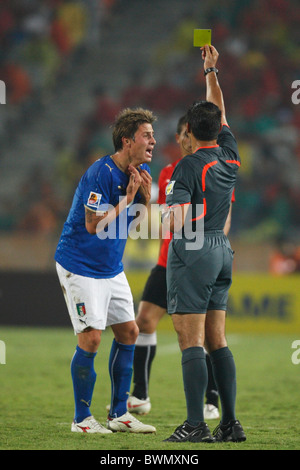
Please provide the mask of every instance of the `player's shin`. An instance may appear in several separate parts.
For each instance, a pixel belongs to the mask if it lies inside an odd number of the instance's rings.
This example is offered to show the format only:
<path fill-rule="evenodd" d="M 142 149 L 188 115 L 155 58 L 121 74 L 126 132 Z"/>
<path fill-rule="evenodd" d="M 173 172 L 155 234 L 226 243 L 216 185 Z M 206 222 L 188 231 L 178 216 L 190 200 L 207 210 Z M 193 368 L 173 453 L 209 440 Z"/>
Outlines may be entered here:
<path fill-rule="evenodd" d="M 86 417 L 91 416 L 90 408 L 94 387 L 96 380 L 96 373 L 94 369 L 94 359 L 97 353 L 93 353 L 85 351 L 78 346 L 77 345 L 71 364 L 71 374 L 73 383 L 73 387 L 75 404 L 75 414 L 74 419 L 77 423 L 83 421 Z"/>
<path fill-rule="evenodd" d="M 111 396 L 110 417 L 116 417 L 121 416 L 127 412 L 127 401 L 129 394 L 132 376 L 133 367 L 133 363 L 135 344 L 129 345 L 118 343 L 114 338 L 112 345 L 109 360 L 109 371 L 111 382 Z"/>

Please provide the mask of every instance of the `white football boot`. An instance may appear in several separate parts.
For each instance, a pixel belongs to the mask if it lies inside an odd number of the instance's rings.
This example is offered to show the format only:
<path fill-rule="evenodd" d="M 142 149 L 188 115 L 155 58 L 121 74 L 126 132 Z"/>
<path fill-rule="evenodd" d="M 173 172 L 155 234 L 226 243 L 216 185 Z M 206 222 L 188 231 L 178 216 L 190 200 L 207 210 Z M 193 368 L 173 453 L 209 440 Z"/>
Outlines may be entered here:
<path fill-rule="evenodd" d="M 130 396 L 127 401 L 127 410 L 131 413 L 132 413 L 140 415 L 145 415 L 149 413 L 151 409 L 151 404 L 150 399 L 149 397 L 145 399 L 141 400 L 133 396 Z M 108 413 L 110 410 L 110 405 L 106 405 L 106 409 Z"/>
<path fill-rule="evenodd" d="M 145 415 L 149 413 L 151 409 L 151 405 L 149 397 L 145 399 L 141 400 L 132 395 L 128 398 L 127 403 L 127 408 L 129 412 L 134 413 L 140 415 Z"/>
<path fill-rule="evenodd" d="M 83 422 L 77 423 L 74 421 L 72 422 L 71 429 L 72 432 L 86 433 L 90 433 L 109 434 L 113 432 L 99 423 L 93 416 L 90 416 L 86 418 L 82 421 Z"/>
<path fill-rule="evenodd" d="M 108 416 L 107 423 L 107 428 L 114 432 L 120 432 L 141 433 L 156 433 L 156 428 L 150 425 L 144 424 L 138 420 L 128 412 L 119 417 L 115 418 Z"/>
<path fill-rule="evenodd" d="M 206 420 L 215 419 L 219 419 L 219 417 L 220 417 L 218 408 L 211 404 L 205 404 L 204 409 L 204 419 Z"/>

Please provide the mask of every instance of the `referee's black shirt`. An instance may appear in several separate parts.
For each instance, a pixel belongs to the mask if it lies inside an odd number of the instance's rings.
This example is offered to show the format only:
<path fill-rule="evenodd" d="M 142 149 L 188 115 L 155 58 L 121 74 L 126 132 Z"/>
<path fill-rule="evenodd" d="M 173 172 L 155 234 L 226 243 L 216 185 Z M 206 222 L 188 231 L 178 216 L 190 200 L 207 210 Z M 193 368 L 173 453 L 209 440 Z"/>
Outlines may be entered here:
<path fill-rule="evenodd" d="M 241 162 L 236 141 L 234 136 L 228 126 L 224 125 L 221 130 L 218 136 L 217 145 L 209 147 L 201 147 L 194 154 L 186 156 L 177 164 L 172 175 L 171 180 L 166 189 L 166 204 L 169 206 L 188 204 L 192 204 L 192 215 L 194 227 L 198 219 L 204 217 L 204 231 L 223 230 L 227 218 L 236 181 L 237 171 Z M 195 205 L 203 205 L 200 215 Z"/>

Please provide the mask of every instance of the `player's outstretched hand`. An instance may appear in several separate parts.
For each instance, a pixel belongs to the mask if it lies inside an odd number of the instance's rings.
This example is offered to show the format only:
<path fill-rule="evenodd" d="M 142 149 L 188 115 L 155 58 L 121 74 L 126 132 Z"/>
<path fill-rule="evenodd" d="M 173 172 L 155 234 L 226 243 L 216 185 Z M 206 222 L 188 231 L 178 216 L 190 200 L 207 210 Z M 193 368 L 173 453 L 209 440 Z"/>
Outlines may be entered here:
<path fill-rule="evenodd" d="M 204 61 L 204 69 L 206 69 L 212 67 L 216 67 L 217 59 L 218 61 L 219 54 L 215 47 L 211 45 L 206 45 L 202 47 L 201 48 L 202 54 L 202 58 Z"/>

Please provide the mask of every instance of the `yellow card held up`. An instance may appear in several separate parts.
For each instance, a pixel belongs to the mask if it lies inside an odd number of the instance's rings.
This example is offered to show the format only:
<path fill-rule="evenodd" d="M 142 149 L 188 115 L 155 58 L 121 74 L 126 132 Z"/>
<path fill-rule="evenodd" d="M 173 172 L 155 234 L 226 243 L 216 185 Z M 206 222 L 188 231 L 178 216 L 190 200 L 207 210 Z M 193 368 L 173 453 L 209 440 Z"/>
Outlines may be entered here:
<path fill-rule="evenodd" d="M 205 45 L 211 45 L 211 29 L 194 29 L 194 47 L 201 47 Z"/>

